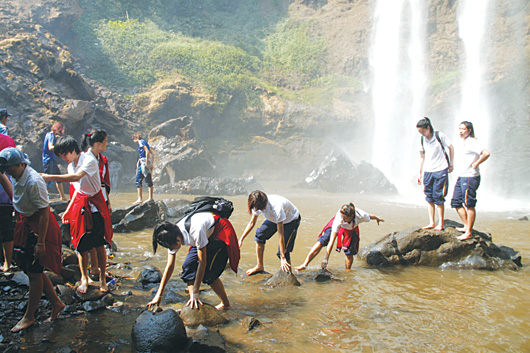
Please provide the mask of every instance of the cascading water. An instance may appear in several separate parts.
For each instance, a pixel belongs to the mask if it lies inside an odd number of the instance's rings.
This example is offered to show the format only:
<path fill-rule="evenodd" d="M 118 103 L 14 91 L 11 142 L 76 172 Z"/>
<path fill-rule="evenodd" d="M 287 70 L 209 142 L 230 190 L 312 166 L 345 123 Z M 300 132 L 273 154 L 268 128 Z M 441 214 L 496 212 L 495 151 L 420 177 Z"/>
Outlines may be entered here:
<path fill-rule="evenodd" d="M 425 89 L 426 85 L 425 70 L 425 17 L 424 2 L 420 0 L 403 1 L 405 0 L 387 1 L 379 0 L 376 5 L 374 20 L 374 36 L 370 59 L 371 67 L 373 71 L 373 85 L 372 90 L 374 118 L 374 135 L 372 151 L 372 163 L 382 171 L 398 188 L 402 192 L 407 192 L 411 187 L 415 175 L 408 166 L 419 165 L 417 148 L 418 136 L 415 124 L 424 114 Z"/>
<path fill-rule="evenodd" d="M 490 131 L 490 117 L 487 97 L 484 88 L 484 77 L 485 56 L 483 51 L 485 26 L 487 22 L 488 6 L 489 0 L 465 0 L 460 3 L 458 23 L 459 33 L 465 49 L 465 58 L 464 73 L 461 87 L 461 102 L 460 107 L 455 117 L 455 127 L 462 121 L 467 120 L 473 122 L 477 137 L 480 137 L 485 146 L 488 146 Z M 454 128 L 453 140 L 458 139 L 458 134 Z M 487 164 L 484 164 L 483 171 L 487 168 Z"/>

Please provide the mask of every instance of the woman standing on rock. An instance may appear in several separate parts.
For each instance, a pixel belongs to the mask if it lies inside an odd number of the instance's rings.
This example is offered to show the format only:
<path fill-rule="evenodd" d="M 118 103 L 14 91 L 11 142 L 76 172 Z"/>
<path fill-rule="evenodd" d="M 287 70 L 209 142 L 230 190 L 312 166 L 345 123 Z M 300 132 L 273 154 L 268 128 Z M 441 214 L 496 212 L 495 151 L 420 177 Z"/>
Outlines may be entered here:
<path fill-rule="evenodd" d="M 152 171 L 154 160 L 154 155 L 151 151 L 149 144 L 142 138 L 142 134 L 139 132 L 132 134 L 133 141 L 138 144 L 139 159 L 138 160 L 136 170 L 136 182 L 138 198 L 133 204 L 138 204 L 143 202 L 143 192 L 142 181 L 145 179 L 148 189 L 148 197 L 147 201 L 152 201 L 153 197 L 154 189 L 152 179 Z"/>
<path fill-rule="evenodd" d="M 310 251 L 304 263 L 294 269 L 300 271 L 305 270 L 309 264 L 319 253 L 324 246 L 327 246 L 327 251 L 322 264 L 323 270 L 327 267 L 330 255 L 336 238 L 337 240 L 337 251 L 345 250 L 346 260 L 345 266 L 347 270 L 351 269 L 353 262 L 353 256 L 357 254 L 359 247 L 360 234 L 359 229 L 359 224 L 365 222 L 372 220 L 376 220 L 378 224 L 385 221 L 376 215 L 369 214 L 362 210 L 356 209 L 352 202 L 342 206 L 324 228 L 319 235 L 318 240 Z"/>
<path fill-rule="evenodd" d="M 457 238 L 460 240 L 466 240 L 472 238 L 472 231 L 476 216 L 475 206 L 477 201 L 476 196 L 476 192 L 480 184 L 481 178 L 480 176 L 479 165 L 488 159 L 490 154 L 475 137 L 473 124 L 468 121 L 463 121 L 459 126 L 460 143 L 457 147 L 458 156 L 456 168 L 458 177 L 453 194 L 451 204 L 456 210 L 464 224 L 464 228 L 456 228 L 464 234 Z"/>
<path fill-rule="evenodd" d="M 444 207 L 445 197 L 448 191 L 448 173 L 453 171 L 454 150 L 453 146 L 447 136 L 441 132 L 434 130 L 429 118 L 425 117 L 417 122 L 417 129 L 421 136 L 420 156 L 421 160 L 419 174 L 417 182 L 420 186 L 423 180 L 424 187 L 424 191 L 428 205 L 429 223 L 424 229 L 433 229 L 437 231 L 443 230 L 444 224 Z M 435 226 L 435 209 L 438 209 L 439 221 Z M 448 155 L 446 150 L 450 151 Z"/>

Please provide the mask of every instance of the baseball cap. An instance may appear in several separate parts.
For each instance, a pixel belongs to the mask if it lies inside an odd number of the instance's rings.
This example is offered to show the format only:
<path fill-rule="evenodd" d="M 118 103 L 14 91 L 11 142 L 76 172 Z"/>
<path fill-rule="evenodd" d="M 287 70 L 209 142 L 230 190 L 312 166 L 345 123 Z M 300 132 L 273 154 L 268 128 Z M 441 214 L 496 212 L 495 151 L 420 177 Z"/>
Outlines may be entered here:
<path fill-rule="evenodd" d="M 7 112 L 7 109 L 0 109 L 0 118 L 12 116 L 12 115 Z"/>
<path fill-rule="evenodd" d="M 0 151 L 0 172 L 4 172 L 9 166 L 14 166 L 19 164 L 23 162 L 29 165 L 30 163 L 24 156 L 22 152 L 16 148 L 12 147 L 8 147 Z"/>

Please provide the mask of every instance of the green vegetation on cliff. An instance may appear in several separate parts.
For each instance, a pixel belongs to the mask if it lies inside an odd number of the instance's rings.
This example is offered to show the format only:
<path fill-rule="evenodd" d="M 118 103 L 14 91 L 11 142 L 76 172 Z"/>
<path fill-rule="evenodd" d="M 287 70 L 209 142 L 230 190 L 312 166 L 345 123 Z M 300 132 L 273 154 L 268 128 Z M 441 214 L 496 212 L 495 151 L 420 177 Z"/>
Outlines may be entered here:
<path fill-rule="evenodd" d="M 307 22 L 296 22 L 288 19 L 285 1 L 267 0 L 250 0 L 246 1 L 214 0 L 187 1 L 183 0 L 157 0 L 145 2 L 134 2 L 123 0 L 81 0 L 85 14 L 76 25 L 78 42 L 76 49 L 89 70 L 88 74 L 108 85 L 129 87 L 134 86 L 148 87 L 160 79 L 176 74 L 187 77 L 190 81 L 215 95 L 221 104 L 226 103 L 230 96 L 235 94 L 249 98 L 257 94 L 254 87 L 260 87 L 279 92 L 293 89 L 298 90 L 325 75 L 326 46 L 324 41 L 313 35 L 312 24 Z"/>

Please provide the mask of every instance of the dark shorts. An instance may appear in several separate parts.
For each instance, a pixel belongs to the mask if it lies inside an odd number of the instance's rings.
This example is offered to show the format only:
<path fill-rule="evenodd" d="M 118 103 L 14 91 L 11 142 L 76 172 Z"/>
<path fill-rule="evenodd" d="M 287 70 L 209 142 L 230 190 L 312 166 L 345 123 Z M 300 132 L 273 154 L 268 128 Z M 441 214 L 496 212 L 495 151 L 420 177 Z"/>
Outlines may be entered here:
<path fill-rule="evenodd" d="M 145 178 L 145 181 L 148 187 L 152 187 L 153 186 L 152 177 L 152 173 L 150 173 L 146 176 L 144 176 L 140 167 L 137 167 L 136 182 L 137 189 L 142 187 L 142 182 Z"/>
<path fill-rule="evenodd" d="M 14 232 L 15 218 L 13 213 L 14 209 L 12 206 L 0 206 L 0 242 L 4 243 L 5 242 L 13 241 Z"/>
<path fill-rule="evenodd" d="M 448 169 L 444 169 L 444 170 L 436 172 L 425 172 L 423 178 L 424 188 L 424 192 L 426 196 L 426 201 L 429 203 L 433 203 L 437 205 L 442 205 L 445 201 L 445 196 L 447 196 L 448 190 Z"/>
<path fill-rule="evenodd" d="M 298 218 L 284 225 L 284 229 L 285 255 L 287 261 L 290 261 L 290 254 L 293 250 L 298 228 L 301 220 L 301 215 Z M 254 239 L 257 243 L 265 244 L 277 231 L 277 224 L 271 221 L 265 220 L 263 224 L 257 229 Z M 280 249 L 278 245 L 277 257 L 280 257 Z"/>
<path fill-rule="evenodd" d="M 100 213 L 92 213 L 93 229 L 82 236 L 78 245 L 76 251 L 82 253 L 98 247 L 106 245 L 106 241 L 104 237 L 105 228 L 104 227 L 104 222 L 103 218 Z"/>
<path fill-rule="evenodd" d="M 343 248 L 344 252 L 345 255 L 350 256 L 356 255 L 358 253 L 359 243 L 359 235 L 356 229 L 359 229 L 357 228 L 356 228 L 353 233 L 352 238 L 350 244 L 347 248 Z M 328 245 L 331 237 L 331 233 L 332 229 L 331 227 L 327 229 L 326 229 L 318 239 L 322 246 L 324 247 Z"/>
<path fill-rule="evenodd" d="M 451 203 L 452 208 L 460 208 L 464 206 L 467 208 L 474 208 L 477 201 L 476 197 L 477 191 L 479 187 L 481 178 L 480 179 L 480 175 L 475 177 L 459 177 L 456 182 Z"/>
<path fill-rule="evenodd" d="M 40 263 L 38 259 L 34 257 L 34 252 L 38 239 L 34 232 L 30 231 L 30 233 L 28 236 L 25 248 L 21 249 L 14 249 L 14 253 L 17 266 L 21 269 L 26 273 L 43 273 L 44 267 Z"/>
<path fill-rule="evenodd" d="M 56 160 L 50 160 L 47 162 L 43 162 L 43 167 L 44 173 L 52 175 L 57 175 L 61 174 L 60 169 L 59 171 L 58 165 Z M 47 183 L 47 187 L 51 187 L 52 185 L 56 183 L 61 183 L 59 182 L 51 182 L 51 181 Z"/>
<path fill-rule="evenodd" d="M 204 276 L 202 282 L 210 285 L 218 279 L 225 269 L 228 261 L 228 252 L 226 243 L 219 239 L 215 238 L 210 240 L 206 247 L 207 259 L 207 263 Z M 181 279 L 185 282 L 195 281 L 198 265 L 197 247 L 191 247 L 182 266 L 182 270 Z"/>

